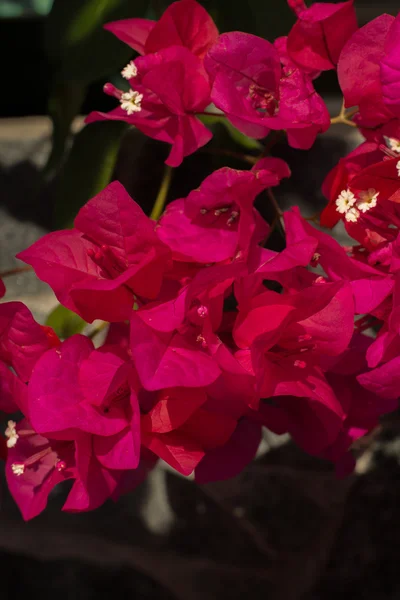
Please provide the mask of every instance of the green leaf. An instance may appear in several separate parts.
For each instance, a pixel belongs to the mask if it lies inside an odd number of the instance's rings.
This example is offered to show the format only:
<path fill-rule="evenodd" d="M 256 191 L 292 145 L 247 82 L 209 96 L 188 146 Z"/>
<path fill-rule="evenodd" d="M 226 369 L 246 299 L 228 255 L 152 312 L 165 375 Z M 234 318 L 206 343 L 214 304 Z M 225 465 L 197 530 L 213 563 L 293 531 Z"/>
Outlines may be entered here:
<path fill-rule="evenodd" d="M 242 133 L 237 129 L 226 119 L 221 119 L 220 123 L 224 125 L 233 141 L 237 144 L 248 150 L 255 150 L 260 151 L 263 149 L 263 145 L 257 140 L 249 137 Z"/>
<path fill-rule="evenodd" d="M 263 145 L 257 140 L 248 137 L 233 126 L 228 120 L 221 115 L 212 116 L 208 115 L 201 115 L 199 118 L 207 127 L 213 131 L 219 126 L 224 127 L 230 138 L 238 145 L 248 150 L 262 151 Z"/>
<path fill-rule="evenodd" d="M 110 182 L 115 166 L 121 140 L 128 127 L 127 123 L 115 121 L 105 121 L 94 123 L 86 126 L 76 135 L 72 148 L 61 173 L 57 197 L 55 217 L 55 228 L 71 227 L 77 212 L 86 202 L 100 191 Z"/>
<path fill-rule="evenodd" d="M 82 318 L 68 309 L 61 305 L 58 305 L 49 315 L 46 321 L 46 325 L 52 328 L 61 339 L 65 339 L 70 337 L 75 334 L 82 332 L 87 324 Z"/>

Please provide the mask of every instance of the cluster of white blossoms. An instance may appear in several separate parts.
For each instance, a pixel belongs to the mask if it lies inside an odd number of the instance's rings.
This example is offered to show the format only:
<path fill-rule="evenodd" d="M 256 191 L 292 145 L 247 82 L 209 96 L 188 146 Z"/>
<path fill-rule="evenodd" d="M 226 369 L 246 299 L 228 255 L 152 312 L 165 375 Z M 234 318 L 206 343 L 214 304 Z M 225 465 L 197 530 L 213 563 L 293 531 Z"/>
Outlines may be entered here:
<path fill-rule="evenodd" d="M 360 192 L 357 198 L 351 190 L 347 189 L 342 191 L 336 200 L 336 209 L 340 214 L 344 214 L 347 222 L 355 222 L 359 219 L 360 213 L 365 213 L 376 206 L 379 193 L 374 188 L 369 188 L 368 190 Z"/>
<path fill-rule="evenodd" d="M 135 113 L 140 112 L 142 108 L 141 103 L 144 95 L 132 89 L 127 92 L 122 93 L 120 98 L 121 108 L 126 111 L 129 116 Z M 137 76 L 137 68 L 133 61 L 132 61 L 126 65 L 126 67 L 122 70 L 121 74 L 125 79 L 129 80 Z"/>

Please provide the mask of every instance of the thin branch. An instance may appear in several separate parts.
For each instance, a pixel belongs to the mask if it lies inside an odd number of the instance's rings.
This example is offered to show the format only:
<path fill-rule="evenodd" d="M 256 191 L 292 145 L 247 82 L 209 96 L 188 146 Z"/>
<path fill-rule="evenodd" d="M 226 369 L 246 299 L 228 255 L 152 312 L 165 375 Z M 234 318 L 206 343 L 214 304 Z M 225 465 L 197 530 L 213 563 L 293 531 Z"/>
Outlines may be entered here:
<path fill-rule="evenodd" d="M 15 275 L 18 275 L 25 272 L 33 271 L 33 269 L 31 266 L 27 265 L 28 266 L 18 267 L 0 273 L 0 279 Z"/>
<path fill-rule="evenodd" d="M 163 212 L 170 186 L 172 180 L 173 170 L 170 166 L 166 166 L 165 168 L 163 177 L 159 191 L 151 213 L 150 218 L 154 220 L 158 220 Z"/>

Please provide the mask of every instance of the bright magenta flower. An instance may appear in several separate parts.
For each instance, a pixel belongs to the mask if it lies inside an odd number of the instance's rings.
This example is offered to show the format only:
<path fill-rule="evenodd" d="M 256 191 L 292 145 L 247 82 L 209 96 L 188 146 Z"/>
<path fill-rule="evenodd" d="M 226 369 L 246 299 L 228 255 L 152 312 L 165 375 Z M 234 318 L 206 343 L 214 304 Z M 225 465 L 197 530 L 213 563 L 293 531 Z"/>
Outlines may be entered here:
<path fill-rule="evenodd" d="M 75 229 L 49 233 L 19 255 L 20 259 L 33 266 L 38 276 L 52 287 L 60 302 L 90 322 L 97 318 L 112 321 L 121 321 L 129 317 L 136 298 L 155 298 L 159 292 L 163 276 L 169 262 L 169 252 L 166 246 L 160 242 L 154 230 L 155 222 L 149 219 L 127 193 L 121 184 L 114 182 L 87 203 L 80 211 L 75 220 Z"/>
<path fill-rule="evenodd" d="M 63 439 L 75 439 L 80 431 L 93 435 L 91 444 L 96 458 L 107 469 L 135 469 L 139 464 L 140 444 L 139 411 L 131 364 L 110 352 L 94 350 L 92 342 L 86 337 L 78 335 L 70 338 L 58 348 L 44 354 L 36 365 L 29 383 L 29 414 L 33 427 L 38 433 Z"/>
<path fill-rule="evenodd" d="M 397 47 L 399 20 L 388 14 L 383 14 L 356 31 L 343 48 L 338 65 L 338 73 L 339 81 L 344 97 L 346 107 L 359 106 L 358 125 L 363 128 L 363 133 L 367 130 L 376 135 L 376 129 L 387 124 L 393 127 L 393 122 L 399 113 L 399 104 L 396 94 L 400 64 L 400 59 Z"/>
<path fill-rule="evenodd" d="M 314 3 L 308 9 L 303 2 L 296 2 L 295 9 L 298 19 L 289 34 L 287 45 L 288 53 L 292 61 L 303 70 L 310 72 L 317 72 L 336 68 L 340 53 L 344 45 L 350 37 L 357 29 L 357 22 L 353 0 L 345 2 L 335 3 Z"/>
<path fill-rule="evenodd" d="M 49 494 L 55 486 L 63 481 L 74 478 L 76 474 L 74 455 L 74 442 L 52 441 L 36 433 L 27 419 L 23 419 L 15 428 L 15 432 L 18 437 L 16 444 L 8 450 L 8 454 L 6 466 L 6 474 L 8 487 L 25 520 L 33 518 L 42 512 L 46 507 Z"/>
<path fill-rule="evenodd" d="M 93 112 L 86 119 L 87 123 L 108 119 L 125 121 L 134 126 L 151 138 L 170 143 L 172 147 L 166 163 L 174 167 L 179 166 L 184 158 L 206 144 L 212 137 L 210 130 L 196 117 L 196 113 L 202 113 L 210 102 L 210 83 L 201 60 L 183 46 L 172 46 L 153 54 L 140 57 L 132 63 L 132 71 L 129 78 L 131 89 L 127 92 L 117 89 L 111 84 L 106 84 L 104 91 L 108 94 L 116 97 L 120 101 L 120 106 L 108 113 Z"/>
<path fill-rule="evenodd" d="M 40 326 L 34 319 L 28 308 L 22 302 L 7 302 L 0 305 L 0 360 L 5 362 L 9 366 L 13 368 L 22 381 L 27 382 L 29 379 L 33 368 L 40 356 L 47 350 L 56 346 L 60 343 L 55 333 L 49 328 Z"/>
<path fill-rule="evenodd" d="M 272 158 L 261 159 L 250 171 L 240 171 L 226 167 L 216 171 L 206 178 L 199 188 L 191 192 L 186 199 L 178 200 L 171 203 L 160 220 L 157 232 L 159 237 L 172 251 L 175 260 L 193 262 L 204 264 L 215 263 L 234 258 L 240 252 L 242 256 L 246 256 L 251 245 L 256 245 L 268 234 L 268 226 L 253 206 L 256 196 L 269 187 L 278 185 L 283 177 L 290 177 L 290 171 L 286 163 L 280 159 Z M 202 244 L 198 244 L 201 237 Z"/>
<path fill-rule="evenodd" d="M 158 22 L 145 19 L 129 19 L 112 22 L 105 25 L 105 29 L 109 30 L 121 40 L 130 46 L 140 54 L 151 54 L 172 46 L 183 46 L 201 59 L 216 41 L 218 36 L 218 31 L 212 19 L 205 9 L 195 0 L 180 0 L 171 4 L 165 11 Z"/>
<path fill-rule="evenodd" d="M 391 27 L 385 43 L 385 55 L 380 64 L 381 72 L 383 100 L 386 107 L 400 120 L 400 15 L 398 15 L 393 23 Z"/>
<path fill-rule="evenodd" d="M 217 107 L 222 110 L 233 124 L 241 131 L 250 137 L 259 138 L 265 137 L 271 130 L 287 130 L 289 144 L 296 148 L 307 149 L 311 147 L 318 133 L 325 131 L 329 128 L 330 118 L 324 102 L 314 89 L 311 77 L 299 69 L 288 59 L 285 39 L 280 39 L 275 47 L 264 39 L 245 33 L 234 32 L 221 35 L 217 44 L 212 47 L 205 59 L 205 65 L 210 76 L 212 84 L 211 98 Z"/>

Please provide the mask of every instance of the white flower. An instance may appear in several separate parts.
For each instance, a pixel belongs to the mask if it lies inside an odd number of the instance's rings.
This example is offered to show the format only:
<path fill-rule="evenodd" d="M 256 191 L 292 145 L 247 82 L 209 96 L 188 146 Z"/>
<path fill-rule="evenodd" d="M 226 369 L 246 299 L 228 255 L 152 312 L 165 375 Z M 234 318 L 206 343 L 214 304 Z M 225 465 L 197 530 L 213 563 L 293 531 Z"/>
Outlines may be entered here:
<path fill-rule="evenodd" d="M 356 199 L 353 193 L 348 189 L 342 191 L 336 200 L 336 205 L 337 209 L 336 209 L 339 213 L 344 214 L 356 203 Z"/>
<path fill-rule="evenodd" d="M 13 463 L 11 466 L 12 471 L 14 475 L 19 476 L 23 474 L 25 470 L 25 465 L 22 463 Z"/>
<path fill-rule="evenodd" d="M 396 165 L 397 171 L 398 173 L 399 178 L 400 176 L 400 161 L 398 161 Z"/>
<path fill-rule="evenodd" d="M 6 431 L 5 430 L 5 435 L 8 439 L 7 440 L 7 444 L 6 444 L 8 448 L 13 448 L 16 444 L 19 437 L 16 431 L 16 424 L 14 421 L 10 420 L 7 425 L 8 425 Z"/>
<path fill-rule="evenodd" d="M 137 76 L 137 68 L 133 61 L 130 61 L 124 68 L 121 73 L 121 74 L 125 79 L 129 79 L 133 78 Z"/>
<path fill-rule="evenodd" d="M 133 90 L 131 90 L 122 94 L 120 100 L 121 104 L 121 108 L 126 111 L 128 115 L 132 115 L 134 113 L 141 111 L 141 102 L 143 98 L 143 94 L 141 94 Z"/>
<path fill-rule="evenodd" d="M 375 189 L 370 188 L 366 191 L 360 191 L 359 196 L 360 201 L 357 203 L 357 207 L 361 212 L 365 213 L 372 208 L 376 207 L 377 203 L 377 199 L 379 194 Z"/>
<path fill-rule="evenodd" d="M 390 149 L 395 152 L 400 154 L 400 140 L 399 140 L 395 138 L 386 138 L 387 143 Z"/>
<path fill-rule="evenodd" d="M 360 215 L 360 213 L 355 207 L 351 208 L 346 212 L 345 218 L 347 222 L 356 222 L 358 219 Z"/>

